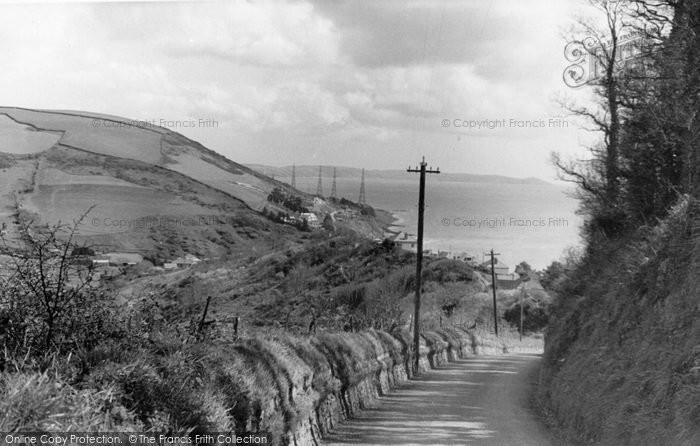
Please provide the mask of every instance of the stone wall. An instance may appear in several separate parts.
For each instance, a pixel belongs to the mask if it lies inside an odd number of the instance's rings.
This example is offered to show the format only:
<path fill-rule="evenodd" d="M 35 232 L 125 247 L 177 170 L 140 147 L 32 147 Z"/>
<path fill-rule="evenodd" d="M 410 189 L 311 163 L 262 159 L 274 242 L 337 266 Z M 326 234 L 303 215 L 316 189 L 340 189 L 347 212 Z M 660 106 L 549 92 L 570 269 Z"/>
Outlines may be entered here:
<path fill-rule="evenodd" d="M 373 358 L 369 358 L 361 367 L 367 373 L 356 382 L 324 396 L 315 401 L 312 409 L 288 432 L 287 445 L 321 445 L 321 438 L 340 423 L 357 414 L 359 410 L 369 408 L 380 396 L 385 395 L 398 384 L 413 376 L 413 356 L 408 341 L 411 337 L 406 333 L 399 333 L 392 336 L 404 347 L 399 354 L 391 354 L 385 351 Z M 420 353 L 420 373 L 477 353 L 477 343 L 473 334 L 462 330 L 442 330 L 426 333 L 422 338 Z M 333 376 L 341 381 L 343 376 Z"/>

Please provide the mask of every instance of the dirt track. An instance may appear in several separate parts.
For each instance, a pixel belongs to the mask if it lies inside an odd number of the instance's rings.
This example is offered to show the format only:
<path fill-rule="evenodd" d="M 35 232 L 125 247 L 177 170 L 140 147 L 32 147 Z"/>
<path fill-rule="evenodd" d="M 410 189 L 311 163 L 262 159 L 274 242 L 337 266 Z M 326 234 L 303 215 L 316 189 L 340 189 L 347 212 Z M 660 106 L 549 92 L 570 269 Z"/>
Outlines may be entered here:
<path fill-rule="evenodd" d="M 537 354 L 512 354 L 499 356 L 482 356 L 450 363 L 439 369 L 429 371 L 419 378 L 402 384 L 388 396 L 382 398 L 375 408 L 365 411 L 358 417 L 338 427 L 325 442 L 329 445 L 488 445 L 511 446 L 546 446 L 559 444 L 546 430 L 528 407 L 529 393 L 537 377 L 536 371 L 540 358 Z"/>

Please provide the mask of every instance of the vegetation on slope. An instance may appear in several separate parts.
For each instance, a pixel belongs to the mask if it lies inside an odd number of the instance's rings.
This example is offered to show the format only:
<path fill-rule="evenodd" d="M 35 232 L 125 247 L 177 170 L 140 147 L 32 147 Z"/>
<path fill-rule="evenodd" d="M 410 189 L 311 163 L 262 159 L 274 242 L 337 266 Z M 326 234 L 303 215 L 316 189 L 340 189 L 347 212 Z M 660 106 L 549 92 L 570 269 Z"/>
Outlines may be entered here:
<path fill-rule="evenodd" d="M 680 204 L 662 224 L 652 230 L 641 230 L 607 247 L 611 251 L 591 253 L 579 260 L 557 288 L 557 299 L 546 337 L 545 362 L 541 392 L 553 414 L 569 435 L 586 443 L 612 444 L 696 444 L 700 438 L 700 367 L 700 353 L 697 296 L 700 291 L 697 275 L 699 257 L 697 233 L 697 206 L 692 212 L 686 200 Z"/>
<path fill-rule="evenodd" d="M 312 337 L 269 327 L 244 335 L 226 324 L 187 323 L 163 308 L 154 295 L 122 304 L 92 280 L 93 268 L 72 261 L 88 248 L 74 246 L 69 238 L 56 237 L 60 227 L 49 232 L 26 232 L 32 251 L 12 258 L 14 277 L 4 278 L 0 293 L 0 341 L 4 344 L 0 361 L 0 430 L 5 432 L 50 431 L 154 431 L 184 434 L 257 431 L 270 432 L 275 444 L 289 444 L 288 435 L 310 418 L 326 396 L 343 391 L 367 378 L 374 379 L 381 368 L 410 362 L 410 334 L 398 330 L 393 334 L 371 330 L 354 333 L 323 331 Z M 432 352 L 452 344 L 454 351 L 461 350 L 466 333 L 445 329 L 423 333 Z M 426 280 L 468 279 L 468 271 L 442 261 L 427 269 Z M 326 252 L 321 248 L 298 253 L 297 261 L 312 262 Z M 359 273 L 374 278 L 371 265 Z M 369 245 L 362 249 L 386 249 Z M 345 254 L 357 252 L 345 247 Z"/>
<path fill-rule="evenodd" d="M 602 105 L 600 114 L 579 109 L 579 113 L 593 119 L 604 134 L 604 140 L 593 149 L 590 163 L 567 164 L 554 157 L 565 177 L 578 183 L 587 221 L 584 231 L 586 251 L 548 269 L 547 282 L 556 295 L 546 339 L 545 362 L 541 377 L 540 400 L 571 443 L 612 445 L 633 444 L 658 445 L 700 445 L 700 310 L 698 306 L 700 254 L 698 247 L 698 201 L 700 189 L 697 174 L 700 121 L 698 117 L 700 76 L 700 1 L 680 2 L 594 2 L 607 17 L 606 36 L 620 36 L 625 27 L 634 27 L 644 38 L 638 63 L 621 71 L 614 52 L 621 49 L 613 45 L 606 47 L 601 60 L 606 74 L 592 85 Z"/>
<path fill-rule="evenodd" d="M 171 273 L 158 274 L 138 269 L 102 284 L 96 280 L 91 264 L 78 261 L 91 249 L 58 235 L 63 227 L 24 231 L 30 251 L 13 252 L 0 291 L 0 431 L 154 431 L 181 434 L 259 431 L 271 433 L 274 444 L 293 444 L 290 436 L 318 418 L 327 399 L 339 401 L 346 416 L 351 411 L 346 392 L 368 379 L 366 386 L 379 387 L 379 373 L 412 365 L 412 339 L 409 330 L 414 280 L 414 256 L 398 249 L 389 241 L 378 244 L 347 230 L 330 237 L 325 233 L 295 233 L 272 247 L 261 244 L 257 256 L 230 256 Z M 435 364 L 441 351 L 500 351 L 514 347 L 515 336 L 482 339 L 462 328 L 490 316 L 490 298 L 474 280 L 474 272 L 464 263 L 446 259 L 426 260 L 423 331 L 427 360 Z M 512 296 L 501 294 L 498 302 L 504 305 Z"/>

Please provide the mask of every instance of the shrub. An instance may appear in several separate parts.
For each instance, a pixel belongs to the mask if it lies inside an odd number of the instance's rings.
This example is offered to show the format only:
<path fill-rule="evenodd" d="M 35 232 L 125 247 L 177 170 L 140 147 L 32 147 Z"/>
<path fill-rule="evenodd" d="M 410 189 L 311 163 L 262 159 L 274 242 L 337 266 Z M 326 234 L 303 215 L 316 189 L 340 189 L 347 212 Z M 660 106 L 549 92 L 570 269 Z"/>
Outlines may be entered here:
<path fill-rule="evenodd" d="M 89 389 L 77 390 L 62 381 L 49 378 L 48 374 L 30 373 L 0 374 L 0 432 L 37 431 L 41 430 L 52 431 L 80 430 L 84 431 L 139 430 L 141 426 L 135 421 L 133 415 L 121 405 L 114 401 L 114 390 L 108 387 L 102 390 Z"/>
<path fill-rule="evenodd" d="M 84 252 L 89 248 L 77 246 L 73 240 L 82 218 L 70 227 L 58 225 L 44 229 L 31 229 L 28 224 L 22 229 L 26 248 L 24 252 L 8 250 L 11 254 L 10 268 L 11 276 L 0 290 L 0 319 L 4 322 L 0 328 L 0 341 L 13 356 L 24 356 L 29 352 L 38 355 L 51 351 L 64 351 L 73 349 L 79 345 L 85 347 L 94 345 L 104 336 L 112 336 L 114 329 L 113 319 L 114 313 L 107 298 L 93 287 L 93 267 L 77 261 L 71 256 L 71 252 Z"/>
<path fill-rule="evenodd" d="M 523 304 L 523 332 L 532 332 L 539 331 L 545 328 L 547 325 L 549 318 L 548 312 L 545 308 L 534 305 L 528 301 Z M 521 309 L 520 303 L 516 303 L 504 312 L 504 319 L 513 327 L 519 330 Z"/>

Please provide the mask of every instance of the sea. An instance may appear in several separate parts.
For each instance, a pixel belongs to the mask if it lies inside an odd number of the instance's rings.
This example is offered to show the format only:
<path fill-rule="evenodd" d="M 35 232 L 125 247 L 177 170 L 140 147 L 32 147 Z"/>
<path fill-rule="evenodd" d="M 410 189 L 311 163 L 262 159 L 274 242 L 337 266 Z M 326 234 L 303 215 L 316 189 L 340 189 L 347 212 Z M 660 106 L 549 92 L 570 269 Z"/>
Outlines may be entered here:
<path fill-rule="evenodd" d="M 424 217 L 424 249 L 446 251 L 452 255 L 467 253 L 479 259 L 488 259 L 488 252 L 493 249 L 500 261 L 513 268 L 523 260 L 536 269 L 542 269 L 556 260 L 560 260 L 567 249 L 580 247 L 581 241 L 579 236 L 582 219 L 576 212 L 578 201 L 572 197 L 572 188 L 549 183 L 533 184 L 488 183 L 432 180 L 430 174 L 426 178 L 426 205 Z M 393 230 L 414 235 L 417 233 L 419 183 L 417 174 L 407 174 L 406 180 L 371 178 L 365 179 L 365 195 L 367 203 L 374 207 L 392 212 L 397 219 Z M 337 196 L 358 201 L 361 181 L 356 178 L 336 178 Z M 311 193 L 316 193 L 318 178 L 296 177 L 297 189 Z M 323 193 L 330 194 L 331 185 L 329 180 L 324 180 Z M 277 178 L 288 183 L 289 178 Z"/>

